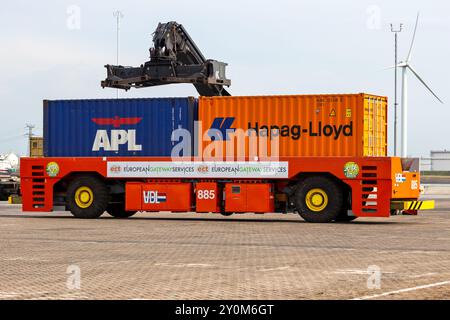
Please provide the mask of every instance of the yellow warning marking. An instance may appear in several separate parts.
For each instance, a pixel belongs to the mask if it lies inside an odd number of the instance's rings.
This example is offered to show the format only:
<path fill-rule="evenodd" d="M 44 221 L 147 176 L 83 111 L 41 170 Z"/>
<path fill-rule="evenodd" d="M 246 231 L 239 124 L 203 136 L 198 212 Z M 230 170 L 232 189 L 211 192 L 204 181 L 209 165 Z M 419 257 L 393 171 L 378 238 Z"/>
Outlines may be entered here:
<path fill-rule="evenodd" d="M 352 116 L 352 112 L 351 108 L 347 108 L 346 111 L 346 118 L 351 118 Z"/>
<path fill-rule="evenodd" d="M 330 113 L 329 116 L 331 117 L 335 117 L 336 116 L 336 112 L 334 108 L 333 108 Z"/>
<path fill-rule="evenodd" d="M 408 210 L 430 210 L 435 208 L 435 204 L 434 200 L 422 200 L 420 201 L 392 201 L 391 204 L 391 209 Z"/>

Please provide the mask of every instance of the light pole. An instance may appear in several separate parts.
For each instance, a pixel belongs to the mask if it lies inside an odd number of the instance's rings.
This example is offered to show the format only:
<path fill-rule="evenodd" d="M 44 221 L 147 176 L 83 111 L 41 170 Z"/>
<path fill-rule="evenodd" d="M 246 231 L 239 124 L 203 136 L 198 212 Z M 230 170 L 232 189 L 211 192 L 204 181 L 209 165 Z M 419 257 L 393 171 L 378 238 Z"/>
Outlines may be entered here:
<path fill-rule="evenodd" d="M 117 22 L 116 35 L 116 65 L 119 65 L 119 49 L 120 41 L 119 43 L 120 37 L 119 38 L 120 32 L 120 18 L 121 20 L 124 16 L 122 12 L 118 10 L 114 12 L 113 11 L 113 16 L 117 19 L 116 24 Z M 116 98 L 119 98 L 119 89 L 117 89 L 116 94 Z"/>
<path fill-rule="evenodd" d="M 24 134 L 28 137 L 28 143 L 27 152 L 30 157 L 31 155 L 31 137 L 34 137 L 33 130 L 35 127 L 35 125 L 31 124 L 26 124 L 26 127 L 24 128 L 28 129 L 28 133 Z"/>
<path fill-rule="evenodd" d="M 393 24 L 390 24 L 391 28 L 391 32 L 395 33 L 394 34 L 395 44 L 395 54 L 394 75 L 394 156 L 398 155 L 397 154 L 397 111 L 398 107 L 397 96 L 397 68 L 398 60 L 397 56 L 398 40 L 398 33 L 402 32 L 403 25 L 404 24 L 400 23 L 398 29 L 394 28 Z"/>

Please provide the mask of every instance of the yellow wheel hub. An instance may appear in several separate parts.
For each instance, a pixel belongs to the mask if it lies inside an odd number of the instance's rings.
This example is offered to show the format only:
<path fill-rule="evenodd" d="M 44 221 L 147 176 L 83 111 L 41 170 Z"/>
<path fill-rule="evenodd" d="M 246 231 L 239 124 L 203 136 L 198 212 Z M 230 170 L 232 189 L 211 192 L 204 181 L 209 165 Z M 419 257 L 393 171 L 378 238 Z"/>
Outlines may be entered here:
<path fill-rule="evenodd" d="M 94 198 L 93 191 L 88 187 L 84 186 L 79 188 L 78 188 L 75 193 L 75 202 L 77 206 L 83 209 L 90 207 L 93 202 Z"/>
<path fill-rule="evenodd" d="M 325 209 L 328 204 L 328 197 L 325 191 L 321 189 L 317 188 L 313 189 L 312 189 L 307 193 L 306 198 L 306 205 L 310 210 L 315 212 L 319 212 Z"/>

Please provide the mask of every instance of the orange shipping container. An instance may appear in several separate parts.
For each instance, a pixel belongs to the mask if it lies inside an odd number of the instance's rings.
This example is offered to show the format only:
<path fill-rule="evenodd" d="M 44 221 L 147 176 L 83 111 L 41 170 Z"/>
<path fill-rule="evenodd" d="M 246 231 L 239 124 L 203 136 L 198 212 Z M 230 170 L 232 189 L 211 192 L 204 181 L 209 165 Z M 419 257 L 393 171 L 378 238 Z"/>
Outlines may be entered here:
<path fill-rule="evenodd" d="M 202 134 L 198 136 L 204 141 L 198 145 L 203 147 L 199 152 L 204 155 L 204 151 L 212 144 L 211 140 L 236 141 L 236 129 L 242 129 L 248 134 L 250 128 L 259 137 L 267 136 L 266 144 L 269 156 L 271 152 L 270 140 L 277 136 L 280 156 L 387 156 L 387 97 L 362 94 L 316 95 L 257 96 L 209 97 L 200 97 L 198 118 L 201 122 Z M 248 157 L 249 151 L 248 136 L 245 145 L 245 153 Z M 223 155 L 227 154 L 224 142 L 223 147 Z M 238 149 L 234 146 L 235 155 Z"/>

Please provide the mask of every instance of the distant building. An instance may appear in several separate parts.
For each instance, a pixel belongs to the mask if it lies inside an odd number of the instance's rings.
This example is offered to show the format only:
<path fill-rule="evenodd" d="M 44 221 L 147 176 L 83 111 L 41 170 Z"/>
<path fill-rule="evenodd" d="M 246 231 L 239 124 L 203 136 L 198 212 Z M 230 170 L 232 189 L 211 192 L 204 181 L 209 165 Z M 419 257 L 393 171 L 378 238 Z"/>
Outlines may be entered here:
<path fill-rule="evenodd" d="M 436 150 L 434 151 L 430 151 L 430 170 L 433 171 L 450 171 L 450 151 L 444 150 Z"/>
<path fill-rule="evenodd" d="M 0 160 L 0 180 L 7 178 L 9 179 L 11 174 L 11 170 L 12 168 L 9 162 Z"/>
<path fill-rule="evenodd" d="M 32 157 L 43 157 L 43 137 L 38 137 L 34 136 L 29 138 L 29 156 Z"/>
<path fill-rule="evenodd" d="M 10 153 L 6 155 L 0 155 L 0 162 L 4 163 L 5 165 L 8 164 L 9 164 L 11 168 L 16 168 L 16 170 L 19 166 L 20 159 L 19 156 L 13 153 Z"/>

